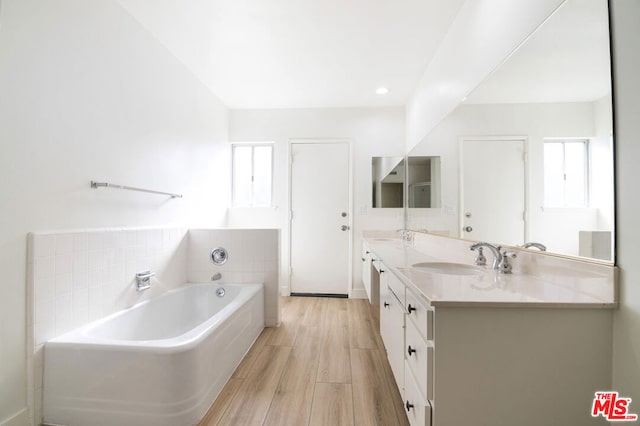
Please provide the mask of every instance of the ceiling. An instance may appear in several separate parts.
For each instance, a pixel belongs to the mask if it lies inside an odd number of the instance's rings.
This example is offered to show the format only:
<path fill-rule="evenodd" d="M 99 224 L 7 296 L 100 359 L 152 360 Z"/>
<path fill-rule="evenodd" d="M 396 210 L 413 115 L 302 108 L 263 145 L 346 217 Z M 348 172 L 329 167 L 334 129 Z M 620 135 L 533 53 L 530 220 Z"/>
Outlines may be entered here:
<path fill-rule="evenodd" d="M 120 4 L 181 61 L 230 108 L 280 108 L 381 106 L 404 105 L 413 91 L 464 0 L 148 0 L 119 0 Z M 374 93 L 379 86 L 388 87 L 389 93 L 383 96 Z"/>
<path fill-rule="evenodd" d="M 231 109 L 397 106 L 406 104 L 465 0 L 123 0 L 118 0 L 123 7 Z M 607 8 L 606 0 L 569 0 L 502 65 L 468 96 L 467 103 L 556 102 L 591 101 L 607 94 L 610 89 Z M 375 93 L 376 87 L 388 87 L 389 93 L 382 96 Z"/>

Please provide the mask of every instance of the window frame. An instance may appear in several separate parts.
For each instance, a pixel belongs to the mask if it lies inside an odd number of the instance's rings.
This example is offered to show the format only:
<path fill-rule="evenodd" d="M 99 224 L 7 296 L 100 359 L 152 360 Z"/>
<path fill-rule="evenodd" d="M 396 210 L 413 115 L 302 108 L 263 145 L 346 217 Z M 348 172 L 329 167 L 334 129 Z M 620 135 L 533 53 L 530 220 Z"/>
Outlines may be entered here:
<path fill-rule="evenodd" d="M 231 189 L 232 207 L 237 208 L 250 208 L 271 207 L 273 206 L 274 160 L 274 155 L 275 151 L 273 142 L 250 142 L 246 143 L 231 143 Z M 271 151 L 270 174 L 269 178 L 270 178 L 269 202 L 265 204 L 255 204 L 255 190 L 254 186 L 255 170 L 255 147 L 269 147 Z M 236 148 L 240 147 L 244 148 L 251 147 L 251 204 L 239 204 L 236 199 L 236 175 L 235 171 L 236 167 Z"/>
<path fill-rule="evenodd" d="M 581 137 L 579 138 L 543 138 L 543 188 L 545 191 L 543 194 L 543 202 L 544 208 L 568 209 L 573 208 L 590 208 L 590 202 L 591 183 L 590 138 Z M 584 163 L 583 167 L 584 175 L 584 203 L 581 205 L 571 205 L 567 203 L 566 174 L 567 174 L 566 165 L 566 148 L 567 144 L 582 144 L 584 155 Z M 546 177 L 544 161 L 545 158 L 544 151 L 546 144 L 560 144 L 562 147 L 562 169 L 565 177 L 563 181 L 563 205 L 550 205 L 547 203 L 546 188 Z"/>

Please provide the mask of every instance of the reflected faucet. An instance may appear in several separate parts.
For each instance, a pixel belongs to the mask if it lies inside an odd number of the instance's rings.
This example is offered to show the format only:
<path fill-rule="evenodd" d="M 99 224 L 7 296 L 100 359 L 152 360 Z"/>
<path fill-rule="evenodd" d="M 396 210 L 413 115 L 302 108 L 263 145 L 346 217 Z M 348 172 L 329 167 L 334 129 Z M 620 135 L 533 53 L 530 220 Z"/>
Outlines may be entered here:
<path fill-rule="evenodd" d="M 409 242 L 411 241 L 411 234 L 409 230 L 405 229 L 399 229 L 398 231 L 400 232 L 402 240 Z"/>
<path fill-rule="evenodd" d="M 477 249 L 482 249 L 482 247 L 488 247 L 494 256 L 492 264 L 491 269 L 498 270 L 499 266 L 502 262 L 502 255 L 499 248 L 491 244 L 484 242 L 478 242 L 470 246 L 470 250 L 474 251 Z M 484 258 L 484 254 L 480 253 L 476 260 Z M 486 263 L 486 258 L 485 261 Z"/>
<path fill-rule="evenodd" d="M 531 248 L 531 247 L 539 249 L 541 251 L 546 251 L 546 246 L 540 243 L 534 242 L 525 242 L 521 247 L 526 249 L 527 248 Z"/>

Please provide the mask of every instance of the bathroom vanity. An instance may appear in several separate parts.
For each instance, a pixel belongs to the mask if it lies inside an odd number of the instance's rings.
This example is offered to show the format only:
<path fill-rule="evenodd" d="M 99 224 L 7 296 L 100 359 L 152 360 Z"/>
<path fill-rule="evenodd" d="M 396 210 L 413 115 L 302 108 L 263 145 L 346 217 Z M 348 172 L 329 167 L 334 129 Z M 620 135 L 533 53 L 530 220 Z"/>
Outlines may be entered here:
<path fill-rule="evenodd" d="M 603 419 L 590 416 L 595 391 L 610 390 L 612 355 L 612 313 L 616 306 L 615 267 L 598 263 L 544 255 L 525 250 L 516 250 L 516 258 L 512 259 L 513 273 L 507 274 L 485 267 L 474 266 L 475 253 L 469 250 L 470 241 L 416 233 L 411 235 L 411 241 L 370 235 L 363 238 L 363 273 L 373 270 L 365 264 L 373 258 L 379 265 L 379 289 L 371 286 L 367 289 L 370 299 L 379 301 L 380 331 L 391 367 L 411 425 L 572 425 L 605 424 Z M 491 253 L 485 254 L 491 266 Z"/>

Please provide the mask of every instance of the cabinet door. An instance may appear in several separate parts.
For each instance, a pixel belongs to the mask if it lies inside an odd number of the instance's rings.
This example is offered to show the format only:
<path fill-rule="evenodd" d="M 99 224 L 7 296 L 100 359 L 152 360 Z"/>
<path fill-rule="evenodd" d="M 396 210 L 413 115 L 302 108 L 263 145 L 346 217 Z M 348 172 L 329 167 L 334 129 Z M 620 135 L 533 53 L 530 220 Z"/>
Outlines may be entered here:
<path fill-rule="evenodd" d="M 380 333 L 386 349 L 388 359 L 397 385 L 401 395 L 403 395 L 404 379 L 404 311 L 402 306 L 388 286 L 381 286 L 380 303 Z"/>
<path fill-rule="evenodd" d="M 415 324 L 425 340 L 433 340 L 433 308 L 429 307 L 422 297 L 418 296 L 412 289 L 406 289 L 406 308 L 408 316 Z"/>
<path fill-rule="evenodd" d="M 426 400 L 433 400 L 433 341 L 424 341 L 424 339 L 411 319 L 406 319 L 405 355 L 408 367 L 414 375 L 415 383 L 422 396 Z"/>
<path fill-rule="evenodd" d="M 405 369 L 405 392 L 403 399 L 406 412 L 408 418 L 411 426 L 431 426 L 431 406 L 429 402 L 424 400 L 420 392 L 408 365 Z"/>
<path fill-rule="evenodd" d="M 364 287 L 368 298 L 371 303 L 371 293 L 371 253 L 367 245 L 363 243 L 362 250 L 362 278 Z"/>

